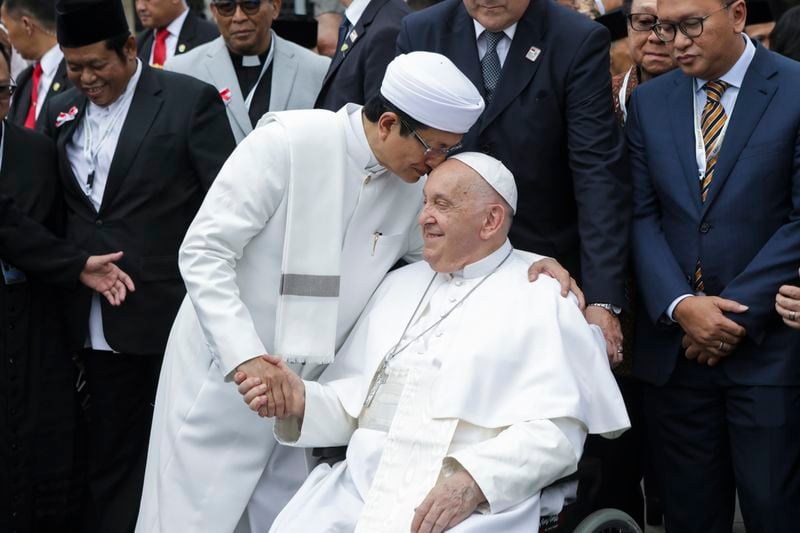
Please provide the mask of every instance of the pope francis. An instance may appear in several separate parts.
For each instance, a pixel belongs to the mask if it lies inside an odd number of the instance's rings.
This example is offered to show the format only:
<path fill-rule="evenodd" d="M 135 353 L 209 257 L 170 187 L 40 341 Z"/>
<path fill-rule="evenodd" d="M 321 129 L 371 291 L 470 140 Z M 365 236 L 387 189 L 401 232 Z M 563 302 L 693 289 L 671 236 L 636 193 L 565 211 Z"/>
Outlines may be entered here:
<path fill-rule="evenodd" d="M 344 462 L 319 465 L 273 523 L 271 532 L 352 532 L 363 533 L 435 531 L 527 533 L 537 530 L 540 512 L 559 512 L 564 496 L 558 491 L 541 492 L 545 487 L 576 470 L 587 433 L 612 434 L 628 428 L 629 420 L 606 358 L 601 334 L 586 323 L 576 304 L 560 297 L 557 282 L 545 277 L 531 284 L 526 281 L 527 257 L 513 250 L 507 238 L 517 194 L 512 174 L 498 161 L 484 154 L 460 153 L 434 169 L 424 186 L 424 206 L 418 218 L 424 240 L 424 260 L 391 273 L 374 294 L 347 341 L 317 382 L 300 379 L 279 357 L 263 358 L 281 370 L 282 377 L 269 383 L 240 372 L 234 376 L 249 408 L 268 416 L 277 413 L 267 394 L 271 386 L 283 388 L 287 401 L 273 432 L 280 443 L 297 447 L 349 445 Z"/>

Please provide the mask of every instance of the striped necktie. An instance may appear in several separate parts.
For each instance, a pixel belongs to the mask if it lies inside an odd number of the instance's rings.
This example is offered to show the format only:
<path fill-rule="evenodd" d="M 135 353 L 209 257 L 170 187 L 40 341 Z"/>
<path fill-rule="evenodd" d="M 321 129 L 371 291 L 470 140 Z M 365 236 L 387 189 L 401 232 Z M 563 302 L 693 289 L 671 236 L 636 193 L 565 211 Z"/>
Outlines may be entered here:
<path fill-rule="evenodd" d="M 719 150 L 717 144 L 724 129 L 728 118 L 721 102 L 722 96 L 729 85 L 725 81 L 717 80 L 708 82 L 704 86 L 707 95 L 707 99 L 702 113 L 701 126 L 706 156 L 706 170 L 701 183 L 701 199 L 704 204 L 707 200 L 708 192 L 712 182 L 717 163 Z M 700 259 L 698 258 L 695 269 L 693 281 L 693 288 L 695 292 L 704 292 L 705 289 Z"/>

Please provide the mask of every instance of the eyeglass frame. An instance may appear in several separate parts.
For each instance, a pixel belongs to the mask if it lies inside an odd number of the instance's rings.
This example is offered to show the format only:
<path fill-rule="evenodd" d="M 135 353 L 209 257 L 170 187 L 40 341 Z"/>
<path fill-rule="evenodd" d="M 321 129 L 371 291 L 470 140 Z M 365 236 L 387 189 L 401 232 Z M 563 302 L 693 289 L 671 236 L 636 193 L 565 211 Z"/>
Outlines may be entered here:
<path fill-rule="evenodd" d="M 420 144 L 424 147 L 425 151 L 423 155 L 426 158 L 430 156 L 444 157 L 445 159 L 450 155 L 463 147 L 462 143 L 458 143 L 448 148 L 434 148 L 428 145 L 428 144 L 418 133 L 415 129 L 408 125 L 406 121 L 400 118 L 399 119 L 400 123 L 411 132 Z"/>
<path fill-rule="evenodd" d="M 653 26 L 652 30 L 661 41 L 665 43 L 673 42 L 677 38 L 678 30 L 689 39 L 696 39 L 703 35 L 704 29 L 704 22 L 712 16 L 720 12 L 729 8 L 741 0 L 731 0 L 720 8 L 702 17 L 688 17 L 676 23 L 671 22 L 667 23 L 659 21 Z M 700 31 L 697 35 L 689 35 L 684 26 L 687 20 L 693 23 L 698 23 Z M 661 35 L 659 29 L 667 26 L 672 28 L 673 34 L 672 38 L 667 39 Z"/>
<path fill-rule="evenodd" d="M 261 5 L 265 0 L 213 0 L 209 3 L 214 6 L 217 11 L 221 16 L 228 17 L 235 15 L 237 8 L 240 8 L 245 15 L 251 16 L 256 14 L 261 10 Z M 233 10 L 228 14 L 219 8 L 219 4 L 233 4 Z M 258 7 L 253 12 L 249 12 L 250 7 L 246 8 L 243 6 L 250 4 L 254 5 L 257 3 Z"/>
<path fill-rule="evenodd" d="M 658 17 L 650 13 L 631 13 L 626 16 L 628 23 L 632 30 L 639 32 L 648 32 L 653 30 L 656 24 L 658 24 Z M 634 26 L 633 21 L 633 17 L 638 15 L 639 16 L 646 16 L 653 17 L 654 21 L 655 21 L 649 28 L 645 29 L 639 29 Z"/>

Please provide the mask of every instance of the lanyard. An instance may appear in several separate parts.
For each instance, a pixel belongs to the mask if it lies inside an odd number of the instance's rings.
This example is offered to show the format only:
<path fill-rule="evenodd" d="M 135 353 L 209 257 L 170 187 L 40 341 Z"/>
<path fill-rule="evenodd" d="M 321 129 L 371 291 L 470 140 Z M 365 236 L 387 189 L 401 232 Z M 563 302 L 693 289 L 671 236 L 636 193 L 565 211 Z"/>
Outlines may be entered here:
<path fill-rule="evenodd" d="M 628 86 L 631 74 L 636 67 L 631 67 L 627 72 L 623 80 L 622 85 L 619 91 L 618 96 L 619 103 L 620 109 L 623 115 L 623 123 L 627 123 L 627 106 L 626 102 Z"/>
<path fill-rule="evenodd" d="M 92 129 L 90 114 L 91 104 L 87 104 L 86 111 L 86 119 L 84 122 L 85 127 L 83 147 L 83 154 L 89 168 L 89 172 L 86 183 L 87 189 L 87 194 L 91 194 L 94 181 L 97 162 L 97 157 L 102 147 L 111 135 L 126 108 L 126 103 L 129 97 L 126 93 L 119 102 L 119 105 L 109 120 L 106 127 L 100 131 L 100 138 L 95 147 L 94 142 L 94 137 Z"/>
<path fill-rule="evenodd" d="M 270 50 L 266 59 L 265 60 L 258 78 L 249 93 L 245 100 L 245 105 L 247 108 L 249 110 L 256 91 L 263 77 L 270 65 L 273 58 L 274 42 L 274 37 L 270 44 Z"/>
<path fill-rule="evenodd" d="M 718 155 L 720 150 L 729 125 L 731 117 L 729 115 L 710 153 L 706 154 L 705 146 L 701 124 L 701 119 L 697 107 L 697 99 L 694 91 L 692 94 L 694 126 L 695 134 L 695 147 L 699 178 L 702 182 L 705 176 L 707 165 L 707 161 L 712 159 Z M 722 102 L 720 98 L 720 104 L 722 107 Z"/>

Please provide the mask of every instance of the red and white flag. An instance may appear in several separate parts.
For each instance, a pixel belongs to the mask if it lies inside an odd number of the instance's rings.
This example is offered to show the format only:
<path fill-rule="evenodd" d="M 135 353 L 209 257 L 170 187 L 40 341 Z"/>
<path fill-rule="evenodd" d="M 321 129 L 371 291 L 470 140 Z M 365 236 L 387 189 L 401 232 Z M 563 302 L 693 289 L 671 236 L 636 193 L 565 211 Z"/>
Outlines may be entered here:
<path fill-rule="evenodd" d="M 223 89 L 219 91 L 220 96 L 225 104 L 227 105 L 231 100 L 232 96 L 232 94 L 229 88 L 223 88 Z"/>

